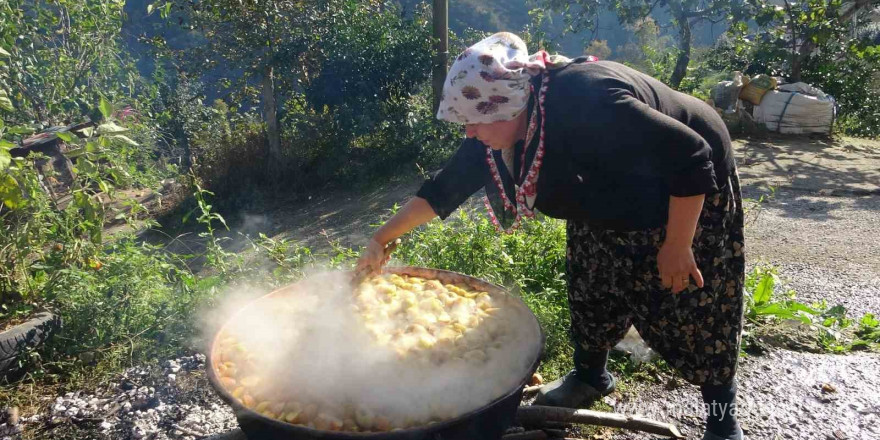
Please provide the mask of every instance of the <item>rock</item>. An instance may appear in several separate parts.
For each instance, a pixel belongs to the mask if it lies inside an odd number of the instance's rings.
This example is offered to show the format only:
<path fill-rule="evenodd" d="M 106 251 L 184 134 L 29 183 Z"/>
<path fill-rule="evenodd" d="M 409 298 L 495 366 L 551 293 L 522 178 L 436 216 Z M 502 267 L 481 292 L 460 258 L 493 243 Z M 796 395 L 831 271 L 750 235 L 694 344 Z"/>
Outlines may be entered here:
<path fill-rule="evenodd" d="M 19 408 L 14 406 L 7 410 L 6 424 L 10 426 L 15 426 L 19 424 L 20 419 Z"/>
<path fill-rule="evenodd" d="M 828 383 L 824 383 L 821 385 L 821 389 L 823 393 L 835 393 L 837 390 L 832 384 Z"/>
<path fill-rule="evenodd" d="M 846 440 L 847 438 L 846 434 L 839 430 L 835 430 L 830 433 L 826 434 L 826 440 Z"/>

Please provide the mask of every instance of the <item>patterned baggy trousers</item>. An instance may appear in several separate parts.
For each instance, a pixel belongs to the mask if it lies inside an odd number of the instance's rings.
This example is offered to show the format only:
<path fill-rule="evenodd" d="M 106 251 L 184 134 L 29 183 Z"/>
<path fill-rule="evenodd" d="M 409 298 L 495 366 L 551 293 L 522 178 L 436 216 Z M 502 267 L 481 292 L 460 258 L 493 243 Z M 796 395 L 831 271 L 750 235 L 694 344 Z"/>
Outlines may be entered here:
<path fill-rule="evenodd" d="M 693 250 L 696 263 L 704 279 L 704 288 L 699 288 L 692 279 L 686 289 L 676 295 L 662 285 L 657 266 L 657 255 L 665 237 L 665 228 L 626 232 L 593 229 L 583 222 L 570 220 L 567 224 L 567 271 L 573 340 L 585 350 L 592 351 L 610 349 L 622 339 L 632 323 L 651 348 L 657 352 L 688 381 L 695 384 L 725 385 L 734 378 L 739 352 L 742 323 L 744 270 L 743 207 L 738 177 L 735 172 L 720 192 L 706 196 L 694 239 Z"/>

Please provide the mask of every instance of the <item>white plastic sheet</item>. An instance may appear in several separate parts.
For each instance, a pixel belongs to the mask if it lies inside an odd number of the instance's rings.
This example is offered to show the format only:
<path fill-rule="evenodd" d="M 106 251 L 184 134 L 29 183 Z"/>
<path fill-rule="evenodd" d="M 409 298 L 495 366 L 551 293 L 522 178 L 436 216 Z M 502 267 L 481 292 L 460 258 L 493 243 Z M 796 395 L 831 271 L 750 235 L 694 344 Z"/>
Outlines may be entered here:
<path fill-rule="evenodd" d="M 820 90 L 805 83 L 795 83 L 780 86 L 778 90 L 772 90 L 767 92 L 762 99 L 760 105 L 754 107 L 753 115 L 756 122 L 764 124 L 768 130 L 783 133 L 797 134 L 812 133 L 829 133 L 835 117 L 835 103 L 833 98 Z"/>

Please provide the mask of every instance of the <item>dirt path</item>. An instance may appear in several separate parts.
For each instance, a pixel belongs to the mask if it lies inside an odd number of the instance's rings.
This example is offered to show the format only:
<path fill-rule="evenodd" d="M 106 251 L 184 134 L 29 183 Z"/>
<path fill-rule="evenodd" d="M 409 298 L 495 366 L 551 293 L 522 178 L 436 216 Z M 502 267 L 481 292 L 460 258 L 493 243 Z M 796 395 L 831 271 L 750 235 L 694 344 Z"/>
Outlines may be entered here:
<path fill-rule="evenodd" d="M 758 141 L 739 141 L 736 145 L 745 196 L 756 199 L 771 192 L 768 185 L 775 184 L 775 191 L 769 201 L 751 215 L 753 221 L 746 227 L 748 259 L 752 264 L 765 261 L 778 266 L 783 277 L 805 302 L 825 300 L 831 305 L 842 304 L 856 316 L 869 312 L 880 315 L 880 206 L 880 142 L 848 138 L 833 142 L 811 140 L 807 138 L 772 138 Z"/>

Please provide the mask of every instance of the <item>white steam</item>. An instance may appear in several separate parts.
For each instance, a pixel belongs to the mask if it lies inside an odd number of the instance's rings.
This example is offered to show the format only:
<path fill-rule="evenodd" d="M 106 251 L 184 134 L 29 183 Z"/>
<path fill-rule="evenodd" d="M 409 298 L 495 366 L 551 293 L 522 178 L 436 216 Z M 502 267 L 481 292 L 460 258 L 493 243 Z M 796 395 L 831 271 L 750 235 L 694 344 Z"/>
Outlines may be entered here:
<path fill-rule="evenodd" d="M 232 295 L 230 301 L 219 304 L 216 321 L 226 321 L 221 337 L 232 336 L 245 348 L 260 379 L 256 399 L 319 405 L 319 411 L 342 419 L 352 408 L 388 418 L 394 426 L 413 426 L 457 416 L 480 407 L 514 389 L 523 379 L 535 357 L 540 338 L 533 318 L 523 309 L 501 299 L 500 321 L 505 329 L 501 348 L 488 349 L 489 359 L 483 363 L 455 360 L 438 365 L 428 361 L 401 360 L 395 352 L 375 342 L 353 309 L 353 292 L 345 272 L 325 272 L 310 277 L 291 288 L 245 305 L 241 299 L 252 295 Z"/>

